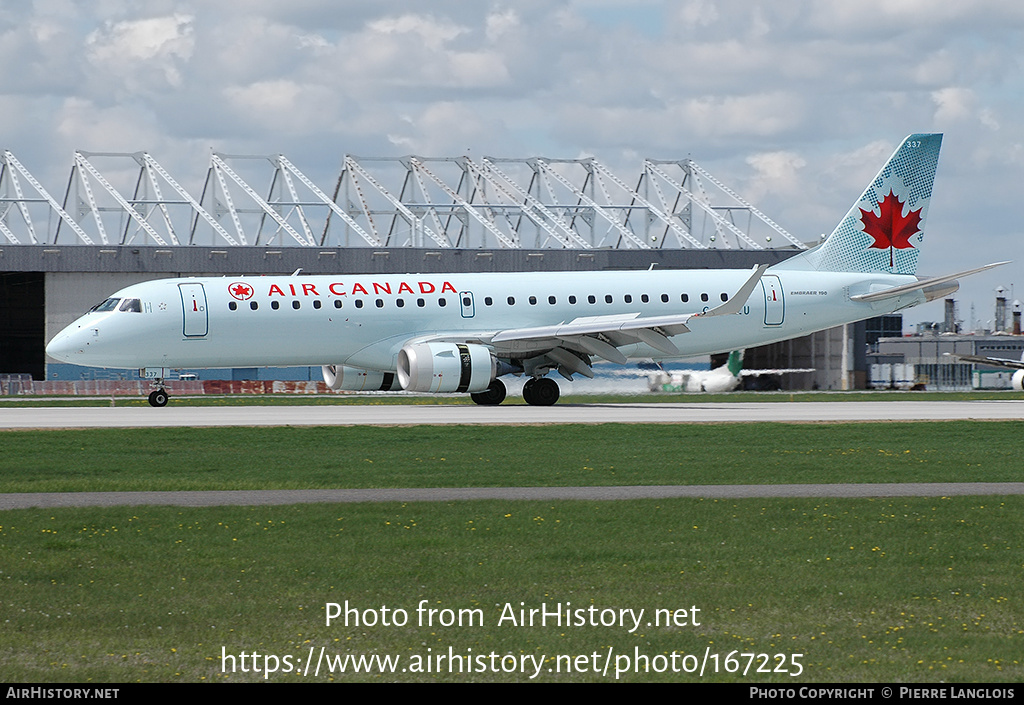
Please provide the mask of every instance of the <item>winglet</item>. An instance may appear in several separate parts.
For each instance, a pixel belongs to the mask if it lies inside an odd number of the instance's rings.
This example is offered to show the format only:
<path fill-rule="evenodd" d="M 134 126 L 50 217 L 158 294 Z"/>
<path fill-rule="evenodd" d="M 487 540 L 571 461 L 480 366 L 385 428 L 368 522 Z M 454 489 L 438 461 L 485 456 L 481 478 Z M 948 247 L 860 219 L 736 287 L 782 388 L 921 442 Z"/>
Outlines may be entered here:
<path fill-rule="evenodd" d="M 755 265 L 753 269 L 753 274 L 729 300 L 715 308 L 703 313 L 695 314 L 695 316 L 706 317 L 740 313 L 746 304 L 749 297 L 765 272 L 769 265 Z"/>

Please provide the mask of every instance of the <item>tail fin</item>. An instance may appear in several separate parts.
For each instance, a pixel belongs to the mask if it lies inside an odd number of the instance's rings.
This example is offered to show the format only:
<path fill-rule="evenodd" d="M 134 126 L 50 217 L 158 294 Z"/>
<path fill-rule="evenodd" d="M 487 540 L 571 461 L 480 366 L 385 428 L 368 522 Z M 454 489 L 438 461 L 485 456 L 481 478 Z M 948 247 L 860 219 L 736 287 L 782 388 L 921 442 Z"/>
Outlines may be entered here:
<path fill-rule="evenodd" d="M 924 225 L 932 190 L 942 138 L 942 134 L 914 134 L 907 137 L 828 238 L 819 246 L 795 256 L 775 267 L 779 269 L 811 269 L 827 271 L 906 274 L 915 275 L 921 245 L 924 238 Z"/>
<path fill-rule="evenodd" d="M 727 365 L 727 369 L 733 377 L 739 377 L 742 367 L 743 351 L 733 351 L 728 355 Z"/>

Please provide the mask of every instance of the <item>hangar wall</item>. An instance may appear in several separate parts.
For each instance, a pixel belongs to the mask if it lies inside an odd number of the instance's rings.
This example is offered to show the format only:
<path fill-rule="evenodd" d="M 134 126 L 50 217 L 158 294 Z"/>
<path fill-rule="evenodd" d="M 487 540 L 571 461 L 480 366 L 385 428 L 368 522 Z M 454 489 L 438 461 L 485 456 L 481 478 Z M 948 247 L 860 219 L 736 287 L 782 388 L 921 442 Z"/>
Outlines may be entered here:
<path fill-rule="evenodd" d="M 744 367 L 750 369 L 813 369 L 813 372 L 785 374 L 781 376 L 783 389 L 845 390 L 866 388 L 865 364 L 866 328 L 864 321 L 817 332 L 809 335 L 751 349 L 745 354 Z M 846 357 L 844 361 L 844 346 L 846 350 Z"/>
<path fill-rule="evenodd" d="M 44 297 L 43 289 L 44 275 L 40 272 L 0 272 L 0 373 L 29 374 L 39 380 L 44 373 L 44 312 L 40 305 Z"/>

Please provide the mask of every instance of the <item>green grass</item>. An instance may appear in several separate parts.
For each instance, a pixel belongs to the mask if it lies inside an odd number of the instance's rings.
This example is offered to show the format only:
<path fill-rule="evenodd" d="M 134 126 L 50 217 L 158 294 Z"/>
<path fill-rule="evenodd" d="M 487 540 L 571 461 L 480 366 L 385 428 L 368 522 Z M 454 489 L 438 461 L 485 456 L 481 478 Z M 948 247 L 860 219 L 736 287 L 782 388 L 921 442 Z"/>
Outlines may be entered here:
<path fill-rule="evenodd" d="M 1019 645 L 1024 635 L 1024 612 L 1019 586 L 1024 582 L 1024 498 L 971 498 L 855 500 L 679 500 L 612 502 L 485 502 L 208 508 L 137 508 L 12 511 L 0 514 L 0 678 L 9 682 L 239 681 L 260 679 L 257 674 L 221 673 L 221 649 L 306 661 L 308 653 L 400 655 L 406 666 L 414 656 L 443 653 L 562 655 L 649 655 L 719 653 L 721 665 L 728 653 L 802 654 L 803 675 L 626 674 L 624 680 L 824 682 L 1020 682 L 1024 675 Z M 596 626 L 498 626 L 502 605 L 532 608 L 559 603 L 582 607 L 647 610 L 640 630 Z M 403 609 L 410 615 L 407 626 L 325 625 L 325 604 L 348 602 L 362 610 Z M 480 609 L 484 623 L 473 626 L 418 626 L 415 609 L 422 599 L 435 609 Z M 520 674 L 399 674 L 379 676 L 335 674 L 335 680 L 528 680 Z M 652 610 L 695 607 L 699 626 L 647 627 Z M 611 681 L 613 675 L 541 673 L 540 681 Z M 304 680 L 295 674 L 275 674 L 271 681 Z"/>
<path fill-rule="evenodd" d="M 222 673 L 221 649 L 306 661 L 310 648 L 333 656 L 378 654 L 411 658 L 441 653 L 558 656 L 625 656 L 717 653 L 721 667 L 731 652 L 776 655 L 802 654 L 803 674 L 625 674 L 622 680 L 738 680 L 744 682 L 1021 682 L 1024 673 L 1019 645 L 1024 637 L 1024 497 L 582 501 L 493 501 L 196 508 L 151 507 L 0 511 L 0 680 L 9 682 L 258 681 L 256 673 Z M 456 486 L 682 484 L 1021 480 L 1021 423 L 964 421 L 939 423 L 650 425 L 471 427 L 188 429 L 8 432 L 0 434 L 0 491 Z M 497 625 L 502 605 L 554 605 L 639 610 L 699 608 L 699 626 L 622 628 Z M 405 609 L 411 618 L 407 626 L 325 625 L 325 604 L 347 601 L 361 610 Z M 438 609 L 480 609 L 484 622 L 470 627 L 418 626 L 415 611 L 421 600 Z M 520 674 L 332 674 L 335 680 L 528 680 Z M 614 675 L 548 673 L 558 661 L 545 661 L 539 681 L 611 681 Z M 295 674 L 275 674 L 271 681 L 303 680 Z"/>
<path fill-rule="evenodd" d="M 431 487 L 881 482 L 1021 481 L 1021 459 L 1024 455 L 1024 436 L 1020 422 L 951 421 L 938 423 L 641 425 L 627 424 L 496 427 L 487 426 L 339 427 L 112 429 L 69 431 L 19 431 L 0 434 L 0 492 Z"/>

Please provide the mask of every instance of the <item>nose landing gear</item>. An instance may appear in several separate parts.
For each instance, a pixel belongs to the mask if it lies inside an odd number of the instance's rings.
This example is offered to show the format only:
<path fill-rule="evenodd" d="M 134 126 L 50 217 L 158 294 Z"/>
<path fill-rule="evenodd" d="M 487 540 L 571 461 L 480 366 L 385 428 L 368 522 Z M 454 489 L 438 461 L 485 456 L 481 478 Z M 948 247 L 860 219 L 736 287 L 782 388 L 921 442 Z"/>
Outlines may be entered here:
<path fill-rule="evenodd" d="M 162 387 L 155 390 L 149 394 L 148 401 L 151 406 L 159 408 L 167 405 L 169 398 L 167 391 Z"/>
<path fill-rule="evenodd" d="M 169 398 L 168 392 L 165 390 L 164 380 L 172 371 L 168 368 L 160 368 L 151 367 L 147 368 L 140 368 L 139 373 L 141 378 L 152 380 L 155 389 L 148 395 L 148 402 L 151 406 L 159 408 L 167 405 Z"/>

